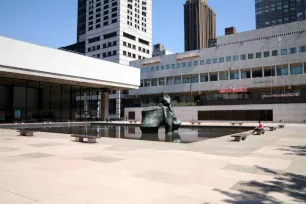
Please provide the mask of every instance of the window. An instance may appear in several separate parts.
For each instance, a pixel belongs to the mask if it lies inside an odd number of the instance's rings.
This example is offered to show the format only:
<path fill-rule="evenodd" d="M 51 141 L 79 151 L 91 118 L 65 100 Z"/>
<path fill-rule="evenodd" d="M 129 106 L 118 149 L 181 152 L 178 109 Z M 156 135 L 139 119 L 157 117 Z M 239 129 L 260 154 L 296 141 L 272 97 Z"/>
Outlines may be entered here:
<path fill-rule="evenodd" d="M 205 60 L 200 60 L 200 65 L 204 65 L 205 64 Z"/>
<path fill-rule="evenodd" d="M 226 58 L 226 62 L 231 62 L 231 56 L 227 56 Z"/>
<path fill-rule="evenodd" d="M 231 71 L 230 74 L 230 80 L 240 79 L 239 78 L 239 70 L 235 70 L 237 71 Z"/>
<path fill-rule="evenodd" d="M 174 69 L 175 68 L 175 64 L 171 64 L 171 68 Z"/>
<path fill-rule="evenodd" d="M 218 59 L 217 58 L 213 58 L 213 62 L 214 64 L 218 63 Z"/>
<path fill-rule="evenodd" d="M 277 65 L 276 68 L 276 72 L 277 76 L 284 76 L 289 74 L 288 71 L 288 65 Z"/>
<path fill-rule="evenodd" d="M 218 81 L 218 74 L 216 73 L 209 73 L 210 79 L 210 81 Z"/>
<path fill-rule="evenodd" d="M 296 48 L 294 47 L 295 48 L 290 48 L 290 54 L 295 54 L 296 52 Z"/>
<path fill-rule="evenodd" d="M 183 76 L 183 84 L 191 83 L 190 78 L 190 76 Z"/>
<path fill-rule="evenodd" d="M 273 50 L 272 52 L 272 56 L 278 56 L 278 50 Z"/>
<path fill-rule="evenodd" d="M 149 42 L 140 38 L 138 39 L 140 43 L 144 44 L 149 46 Z"/>
<path fill-rule="evenodd" d="M 153 78 L 152 80 L 151 78 L 151 86 L 157 86 L 157 78 Z"/>
<path fill-rule="evenodd" d="M 100 41 L 100 36 L 96 37 L 88 39 L 88 43 L 92 43 L 95 42 Z"/>
<path fill-rule="evenodd" d="M 194 66 L 198 66 L 198 61 L 194 61 Z"/>
<path fill-rule="evenodd" d="M 149 79 L 144 79 L 144 86 L 146 87 L 150 87 L 151 85 L 151 80 Z"/>
<path fill-rule="evenodd" d="M 113 51 L 112 55 L 113 53 L 113 57 L 115 55 L 117 55 L 117 51 L 115 51 L 117 50 Z"/>
<path fill-rule="evenodd" d="M 252 77 L 255 78 L 262 77 L 262 69 L 253 69 L 252 72 Z"/>
<path fill-rule="evenodd" d="M 160 86 L 166 85 L 165 84 L 165 78 L 160 78 L 158 79 L 159 85 Z"/>
<path fill-rule="evenodd" d="M 256 54 L 256 58 L 261 58 L 261 52 L 257 52 Z"/>
<path fill-rule="evenodd" d="M 269 53 L 270 55 L 269 51 L 265 51 L 267 52 L 264 52 L 264 57 L 269 57 Z"/>
<path fill-rule="evenodd" d="M 112 19 L 111 22 L 112 24 L 117 22 L 117 19 Z"/>
<path fill-rule="evenodd" d="M 219 63 L 223 63 L 224 61 L 224 57 L 220 57 L 219 59 Z"/>
<path fill-rule="evenodd" d="M 111 32 L 113 33 L 106 34 L 104 35 L 104 39 L 107 39 L 117 36 L 117 32 Z"/>
<path fill-rule="evenodd" d="M 192 62 L 188 62 L 188 67 L 191 67 L 192 66 Z"/>
<path fill-rule="evenodd" d="M 241 73 L 241 77 L 242 79 L 251 78 L 250 70 L 242 70 Z"/>
<path fill-rule="evenodd" d="M 247 55 L 244 54 L 240 55 L 240 60 L 246 60 L 246 56 Z"/>
<path fill-rule="evenodd" d="M 177 63 L 176 66 L 178 68 L 180 68 L 181 64 L 179 63 Z"/>
<path fill-rule="evenodd" d="M 303 74 L 303 66 L 300 62 L 299 64 L 291 64 L 290 67 L 290 74 L 292 75 Z"/>
<path fill-rule="evenodd" d="M 228 71 L 222 71 L 224 72 L 219 72 L 219 76 L 220 80 L 228 80 Z"/>
<path fill-rule="evenodd" d="M 173 85 L 174 84 L 173 77 L 167 77 L 166 80 L 167 85 Z"/>
<path fill-rule="evenodd" d="M 135 41 L 136 39 L 136 37 L 127 33 L 123 32 L 123 36 L 127 38 Z"/>
<path fill-rule="evenodd" d="M 200 82 L 208 82 L 208 75 L 206 74 L 201 74 L 200 77 Z"/>
<path fill-rule="evenodd" d="M 254 54 L 252 53 L 250 54 L 248 54 L 248 59 L 253 59 L 254 58 Z"/>
<path fill-rule="evenodd" d="M 306 52 L 306 46 L 301 46 L 300 49 L 300 53 Z"/>
<path fill-rule="evenodd" d="M 182 67 L 186 67 L 186 62 L 183 62 L 182 65 Z"/>
<path fill-rule="evenodd" d="M 181 77 L 180 76 L 178 77 L 174 77 L 174 84 L 181 84 Z"/>
<path fill-rule="evenodd" d="M 193 75 L 191 78 L 191 83 L 198 83 L 199 81 L 198 75 Z"/>
<path fill-rule="evenodd" d="M 165 68 L 165 66 L 163 64 L 161 67 L 161 70 L 164 70 Z"/>
<path fill-rule="evenodd" d="M 275 71 L 274 67 L 267 67 L 269 68 L 264 68 L 264 77 L 276 76 L 275 75 Z"/>
<path fill-rule="evenodd" d="M 123 55 L 126 56 L 126 51 L 123 51 Z"/>
<path fill-rule="evenodd" d="M 206 64 L 211 64 L 211 59 L 207 59 L 206 62 Z"/>
<path fill-rule="evenodd" d="M 238 61 L 238 55 L 234 55 L 236 56 L 233 56 L 233 61 Z"/>
<path fill-rule="evenodd" d="M 170 69 L 170 65 L 168 63 L 166 66 L 166 69 Z"/>
<path fill-rule="evenodd" d="M 147 72 L 146 71 L 146 69 L 145 68 L 141 68 L 141 73 Z"/>
<path fill-rule="evenodd" d="M 287 49 L 281 49 L 281 53 L 282 57 L 283 55 L 287 55 Z"/>
<path fill-rule="evenodd" d="M 150 67 L 147 67 L 146 70 L 146 72 L 150 72 L 151 71 Z"/>

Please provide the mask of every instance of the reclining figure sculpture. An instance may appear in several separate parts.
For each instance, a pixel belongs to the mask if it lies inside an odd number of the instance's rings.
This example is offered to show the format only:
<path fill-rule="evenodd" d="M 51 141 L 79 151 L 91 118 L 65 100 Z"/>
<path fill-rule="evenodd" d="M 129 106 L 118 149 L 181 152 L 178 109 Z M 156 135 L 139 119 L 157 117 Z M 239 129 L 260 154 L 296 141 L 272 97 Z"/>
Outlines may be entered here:
<path fill-rule="evenodd" d="M 165 133 L 168 134 L 172 134 L 174 130 L 178 130 L 178 129 L 181 124 L 181 120 L 177 119 L 171 106 L 171 98 L 168 94 L 162 93 L 161 95 L 160 102 L 159 106 L 154 106 L 146 108 L 142 111 L 142 121 L 140 127 L 141 130 L 143 134 L 148 133 L 158 133 L 159 127 L 164 126 L 165 128 Z"/>

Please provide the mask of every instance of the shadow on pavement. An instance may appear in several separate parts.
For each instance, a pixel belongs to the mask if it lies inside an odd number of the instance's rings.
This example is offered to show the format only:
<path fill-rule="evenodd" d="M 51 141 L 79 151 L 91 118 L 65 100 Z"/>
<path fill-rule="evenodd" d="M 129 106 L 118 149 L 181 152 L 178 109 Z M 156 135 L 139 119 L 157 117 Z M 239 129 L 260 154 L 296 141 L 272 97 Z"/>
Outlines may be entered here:
<path fill-rule="evenodd" d="M 279 173 L 267 168 L 257 166 L 255 167 L 267 173 L 271 174 L 275 176 L 273 180 L 269 181 L 261 182 L 255 181 L 243 182 L 245 181 L 239 182 L 232 187 L 230 192 L 225 190 L 217 189 L 213 189 L 219 192 L 229 197 L 229 198 L 224 200 L 225 203 L 233 203 L 237 204 L 244 203 L 270 203 L 274 204 L 285 203 L 287 202 L 273 197 L 268 193 L 274 193 L 274 192 L 286 195 L 286 197 L 290 197 L 293 202 L 300 203 L 306 203 L 306 176 L 296 174 L 292 173 Z M 236 190 L 238 192 L 232 192 Z"/>

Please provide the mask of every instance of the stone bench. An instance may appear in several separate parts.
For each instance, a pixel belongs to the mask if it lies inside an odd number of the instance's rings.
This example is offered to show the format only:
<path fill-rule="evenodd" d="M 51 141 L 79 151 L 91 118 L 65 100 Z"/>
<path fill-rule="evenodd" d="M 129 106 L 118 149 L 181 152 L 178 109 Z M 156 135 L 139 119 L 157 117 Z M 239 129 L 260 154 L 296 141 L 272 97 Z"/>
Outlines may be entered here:
<path fill-rule="evenodd" d="M 282 125 L 278 125 L 279 128 L 284 128 L 286 126 Z"/>
<path fill-rule="evenodd" d="M 247 133 L 237 133 L 239 134 L 231 135 L 231 137 L 234 137 L 234 141 L 238 141 L 245 140 L 249 134 Z"/>
<path fill-rule="evenodd" d="M 196 124 L 200 125 L 202 123 L 199 121 L 193 121 L 189 123 L 193 124 L 192 125 Z"/>
<path fill-rule="evenodd" d="M 277 129 L 276 128 L 275 126 L 266 127 L 269 129 L 269 131 L 273 131 Z"/>
<path fill-rule="evenodd" d="M 82 135 L 73 135 L 70 137 L 75 137 L 75 140 L 79 142 L 84 142 L 84 138 L 87 138 L 87 142 L 90 143 L 96 143 L 96 139 L 101 137 L 96 136 Z"/>
<path fill-rule="evenodd" d="M 263 127 L 262 129 L 256 128 L 254 131 L 256 135 L 260 135 L 265 134 L 265 130 Z"/>
<path fill-rule="evenodd" d="M 16 131 L 20 133 L 20 136 L 34 136 L 34 131 L 30 130 L 17 130 L 19 131 Z"/>

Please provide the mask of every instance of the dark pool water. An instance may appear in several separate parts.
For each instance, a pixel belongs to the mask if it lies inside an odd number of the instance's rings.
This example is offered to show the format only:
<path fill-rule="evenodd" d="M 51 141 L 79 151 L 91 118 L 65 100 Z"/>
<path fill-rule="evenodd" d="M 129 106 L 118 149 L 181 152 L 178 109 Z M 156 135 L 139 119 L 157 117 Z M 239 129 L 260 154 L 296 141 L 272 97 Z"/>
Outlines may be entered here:
<path fill-rule="evenodd" d="M 170 136 L 165 137 L 164 128 L 160 129 L 158 134 L 142 134 L 140 128 L 137 126 L 125 125 L 114 125 L 90 124 L 92 125 L 74 126 L 50 127 L 30 128 L 26 128 L 32 130 L 44 132 L 60 133 L 67 134 L 71 134 L 88 135 L 104 137 L 126 139 L 146 140 L 153 141 L 169 142 L 182 143 L 190 143 L 219 137 L 236 133 L 243 132 L 250 130 L 250 128 L 236 127 L 237 128 L 213 127 L 185 128 L 181 128 Z"/>

